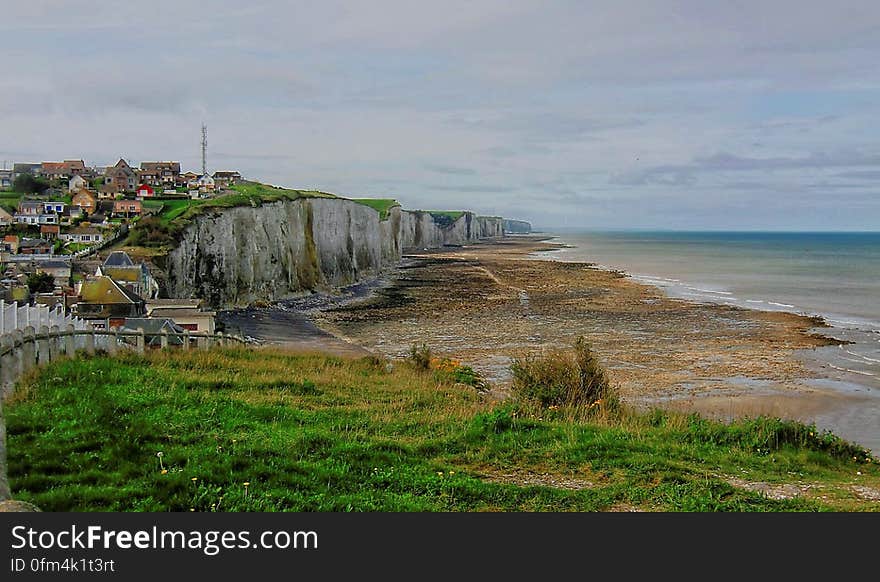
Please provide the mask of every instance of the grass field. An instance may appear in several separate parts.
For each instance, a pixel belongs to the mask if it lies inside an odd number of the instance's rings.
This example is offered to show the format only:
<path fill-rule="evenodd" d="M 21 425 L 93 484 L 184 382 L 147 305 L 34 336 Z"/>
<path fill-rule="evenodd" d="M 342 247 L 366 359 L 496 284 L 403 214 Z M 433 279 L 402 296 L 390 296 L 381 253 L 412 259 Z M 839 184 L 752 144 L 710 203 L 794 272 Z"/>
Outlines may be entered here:
<path fill-rule="evenodd" d="M 471 387 L 398 360 L 390 371 L 381 359 L 350 360 L 269 350 L 228 349 L 221 351 L 92 358 L 54 363 L 24 382 L 7 405 L 10 480 L 14 496 L 51 511 L 132 510 L 159 511 L 557 511 L 580 510 L 770 511 L 879 510 L 880 502 L 860 500 L 856 487 L 880 488 L 879 466 L 860 449 L 805 425 L 761 418 L 728 426 L 694 417 L 654 413 L 578 419 L 563 407 L 538 411 L 522 405 L 488 403 Z M 799 497 L 779 500 L 750 489 L 755 482 L 774 488 L 801 487 Z"/>
<path fill-rule="evenodd" d="M 353 201 L 370 207 L 377 211 L 380 216 L 380 220 L 386 220 L 392 207 L 399 206 L 399 203 L 393 199 L 383 199 L 361 198 L 359 199 L 352 199 Z"/>
<path fill-rule="evenodd" d="M 19 202 L 24 195 L 21 193 L 9 191 L 0 191 L 0 206 L 12 214 L 13 214 L 17 211 Z"/>

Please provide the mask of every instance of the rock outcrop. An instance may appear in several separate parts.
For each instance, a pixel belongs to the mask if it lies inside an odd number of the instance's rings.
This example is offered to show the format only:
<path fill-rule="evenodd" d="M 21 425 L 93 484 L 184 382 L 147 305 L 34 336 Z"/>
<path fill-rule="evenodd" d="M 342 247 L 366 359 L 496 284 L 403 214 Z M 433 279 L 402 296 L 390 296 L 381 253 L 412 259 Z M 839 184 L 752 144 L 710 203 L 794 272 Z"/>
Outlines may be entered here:
<path fill-rule="evenodd" d="M 258 300 L 275 300 L 309 290 L 327 290 L 369 279 L 397 263 L 406 250 L 468 244 L 483 239 L 504 236 L 504 219 L 497 217 L 480 217 L 468 212 L 451 215 L 391 208 L 385 220 L 380 220 L 379 212 L 369 207 L 346 199 L 305 198 L 268 203 L 258 206 L 242 206 L 224 209 L 198 216 L 182 232 L 178 243 L 165 260 L 167 295 L 171 297 L 200 297 L 216 308 L 242 305 Z"/>
<path fill-rule="evenodd" d="M 530 222 L 520 220 L 504 219 L 503 226 L 505 234 L 528 234 L 533 230 Z"/>

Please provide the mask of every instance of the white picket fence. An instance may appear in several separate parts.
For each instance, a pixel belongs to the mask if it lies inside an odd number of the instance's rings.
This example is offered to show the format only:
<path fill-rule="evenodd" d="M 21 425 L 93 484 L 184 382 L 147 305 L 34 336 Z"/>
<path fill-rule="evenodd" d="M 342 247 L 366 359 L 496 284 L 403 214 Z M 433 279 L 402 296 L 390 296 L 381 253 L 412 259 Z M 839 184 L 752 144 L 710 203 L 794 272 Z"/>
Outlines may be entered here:
<path fill-rule="evenodd" d="M 59 304 L 55 309 L 42 305 L 18 305 L 17 301 L 9 304 L 0 299 L 0 335 L 31 327 L 38 329 L 43 326 L 50 327 L 57 326 L 61 329 L 67 329 L 67 325 L 73 325 L 76 330 L 85 330 L 87 322 L 80 318 L 65 315 L 63 306 Z"/>

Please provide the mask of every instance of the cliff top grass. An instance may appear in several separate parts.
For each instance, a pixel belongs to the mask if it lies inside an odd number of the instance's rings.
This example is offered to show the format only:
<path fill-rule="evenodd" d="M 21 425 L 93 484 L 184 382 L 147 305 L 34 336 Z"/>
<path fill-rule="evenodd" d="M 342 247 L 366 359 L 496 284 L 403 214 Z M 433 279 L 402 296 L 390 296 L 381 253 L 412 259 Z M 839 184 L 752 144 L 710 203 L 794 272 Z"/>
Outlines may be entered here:
<path fill-rule="evenodd" d="M 391 208 L 401 206 L 395 199 L 362 198 L 351 199 L 351 200 L 358 203 L 365 205 L 379 212 L 380 220 L 387 220 Z"/>
<path fill-rule="evenodd" d="M 485 400 L 458 376 L 396 360 L 392 371 L 378 358 L 354 360 L 265 349 L 225 349 L 87 358 L 56 362 L 26 378 L 6 405 L 10 484 L 15 497 L 52 511 L 594 511 L 616 510 L 677 511 L 879 511 L 880 502 L 863 499 L 880 491 L 880 466 L 860 449 L 802 424 L 762 418 L 726 425 L 691 416 L 658 412 L 582 418 L 563 406 L 540 409 Z"/>
<path fill-rule="evenodd" d="M 122 244 L 132 247 L 143 246 L 169 248 L 187 225 L 198 216 L 209 212 L 242 206 L 256 207 L 281 200 L 294 200 L 308 198 L 337 198 L 337 196 L 326 192 L 290 189 L 253 182 L 245 182 L 231 186 L 231 192 L 211 198 L 201 199 L 170 199 L 153 201 L 162 203 L 162 207 L 154 217 L 141 220 L 132 230 L 131 234 Z"/>

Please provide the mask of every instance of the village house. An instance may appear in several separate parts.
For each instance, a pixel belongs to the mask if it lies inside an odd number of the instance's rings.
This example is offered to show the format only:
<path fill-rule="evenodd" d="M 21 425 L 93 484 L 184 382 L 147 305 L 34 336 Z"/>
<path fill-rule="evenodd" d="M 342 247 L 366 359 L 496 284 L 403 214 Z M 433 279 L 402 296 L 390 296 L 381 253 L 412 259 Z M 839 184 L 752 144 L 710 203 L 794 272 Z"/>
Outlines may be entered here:
<path fill-rule="evenodd" d="M 41 225 L 40 229 L 40 233 L 41 237 L 47 240 L 52 240 L 57 239 L 60 233 L 60 225 Z"/>
<path fill-rule="evenodd" d="M 149 317 L 160 318 L 169 318 L 182 328 L 194 332 L 202 332 L 214 334 L 215 329 L 215 320 L 216 312 L 202 309 L 202 300 L 196 299 L 152 299 L 147 301 L 147 313 Z"/>
<path fill-rule="evenodd" d="M 179 162 L 169 161 L 163 162 L 142 162 L 140 166 L 140 170 L 138 174 L 140 182 L 158 187 L 163 186 L 175 186 L 181 183 L 181 168 Z"/>
<path fill-rule="evenodd" d="M 9 169 L 0 169 L 0 189 L 7 189 L 12 187 L 13 181 L 13 170 Z"/>
<path fill-rule="evenodd" d="M 138 216 L 142 214 L 142 202 L 139 200 L 130 200 L 127 199 L 123 200 L 117 200 L 114 202 L 113 213 L 114 216 L 128 218 L 134 216 Z"/>
<path fill-rule="evenodd" d="M 44 201 L 43 204 L 43 212 L 47 214 L 53 213 L 56 214 L 60 214 L 64 213 L 66 207 L 66 203 L 62 201 Z"/>
<path fill-rule="evenodd" d="M 3 252 L 7 252 L 11 254 L 18 254 L 19 248 L 19 244 L 20 240 L 18 235 L 5 235 L 3 239 L 2 243 L 0 243 L 0 248 Z"/>
<path fill-rule="evenodd" d="M 71 263 L 67 260 L 58 260 L 42 261 L 36 264 L 35 271 L 49 274 L 54 278 L 56 287 L 64 287 L 69 285 L 71 274 Z"/>
<path fill-rule="evenodd" d="M 139 199 L 145 198 L 154 197 L 155 193 L 154 189 L 148 184 L 143 184 L 138 187 L 136 194 Z"/>
<path fill-rule="evenodd" d="M 79 174 L 77 174 L 70 178 L 68 185 L 68 191 L 72 194 L 82 191 L 87 189 L 89 185 L 88 181 Z"/>
<path fill-rule="evenodd" d="M 53 244 L 47 240 L 39 239 L 22 238 L 19 242 L 18 254 L 29 255 L 53 255 Z"/>
<path fill-rule="evenodd" d="M 199 174 L 189 171 L 181 174 L 181 180 L 183 184 L 189 188 L 198 188 L 198 182 Z"/>
<path fill-rule="evenodd" d="M 74 306 L 74 314 L 89 321 L 96 329 L 116 329 L 124 326 L 126 318 L 142 318 L 145 314 L 145 305 L 144 300 L 107 276 L 102 276 L 82 282 L 78 294 L 78 299 Z"/>
<path fill-rule="evenodd" d="M 83 160 L 66 160 L 62 162 L 43 162 L 40 166 L 38 174 L 50 180 L 61 180 L 68 179 L 76 175 L 86 174 L 87 170 Z"/>
<path fill-rule="evenodd" d="M 80 208 L 84 213 L 91 214 L 96 210 L 97 200 L 94 194 L 87 190 L 81 190 L 72 196 L 71 206 Z"/>
<path fill-rule="evenodd" d="M 213 178 L 215 185 L 218 189 L 227 188 L 232 185 L 238 184 L 242 181 L 242 177 L 238 171 L 217 171 L 213 174 Z"/>
<path fill-rule="evenodd" d="M 108 276 L 138 295 L 152 300 L 158 295 L 159 287 L 158 283 L 152 276 L 149 269 L 145 263 L 135 264 L 127 253 L 123 251 L 113 251 L 96 271 L 96 276 Z"/>
<path fill-rule="evenodd" d="M 80 225 L 65 233 L 61 233 L 59 236 L 60 239 L 68 242 L 84 244 L 93 244 L 103 242 L 104 236 L 101 230 L 92 226 Z"/>
<path fill-rule="evenodd" d="M 13 218 L 17 223 L 33 225 L 46 224 L 58 224 L 57 215 L 44 213 L 44 207 L 43 202 L 23 200 L 19 202 L 18 211 Z"/>
<path fill-rule="evenodd" d="M 199 177 L 197 181 L 197 185 L 199 193 L 206 194 L 213 193 L 215 189 L 215 183 L 213 179 L 210 175 L 206 174 Z"/>
<path fill-rule="evenodd" d="M 118 194 L 133 192 L 136 187 L 136 175 L 134 171 L 124 159 L 120 159 L 114 166 L 107 167 L 104 174 L 104 183 L 100 189 L 100 195 L 107 197 L 114 197 Z"/>

